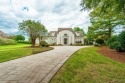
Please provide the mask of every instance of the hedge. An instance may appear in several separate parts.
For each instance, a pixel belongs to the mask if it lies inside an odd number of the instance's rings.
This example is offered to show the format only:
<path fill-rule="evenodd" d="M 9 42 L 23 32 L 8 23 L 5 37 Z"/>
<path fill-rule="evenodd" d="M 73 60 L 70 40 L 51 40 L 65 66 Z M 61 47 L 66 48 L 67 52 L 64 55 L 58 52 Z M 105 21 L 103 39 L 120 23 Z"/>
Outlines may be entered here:
<path fill-rule="evenodd" d="M 9 39 L 0 38 L 0 45 L 14 45 L 18 43 L 14 40 L 10 39 Z"/>

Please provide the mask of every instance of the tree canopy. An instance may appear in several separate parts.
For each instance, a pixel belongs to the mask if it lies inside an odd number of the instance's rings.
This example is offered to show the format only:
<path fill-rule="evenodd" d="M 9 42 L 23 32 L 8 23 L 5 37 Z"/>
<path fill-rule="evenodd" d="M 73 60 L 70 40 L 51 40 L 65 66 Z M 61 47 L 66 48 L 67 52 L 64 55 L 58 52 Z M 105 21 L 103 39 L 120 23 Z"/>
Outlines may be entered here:
<path fill-rule="evenodd" d="M 82 10 L 94 10 L 99 7 L 101 8 L 101 12 L 99 13 L 107 13 L 108 10 L 111 10 L 115 12 L 115 13 L 119 13 L 123 12 L 125 17 L 125 0 L 82 0 L 80 5 L 82 6 Z"/>
<path fill-rule="evenodd" d="M 38 21 L 30 20 L 26 20 L 20 23 L 19 24 L 19 30 L 23 31 L 29 35 L 31 39 L 32 45 L 32 46 L 36 46 L 35 45 L 36 38 L 40 38 L 46 34 L 47 32 L 47 30 L 44 25 L 43 25 Z"/>
<path fill-rule="evenodd" d="M 16 41 L 24 41 L 25 39 L 26 38 L 22 35 L 16 35 L 15 38 Z"/>
<path fill-rule="evenodd" d="M 85 34 L 84 30 L 79 27 L 74 27 L 74 31 L 81 31 L 84 36 Z"/>
<path fill-rule="evenodd" d="M 97 39 L 98 38 L 103 38 L 104 40 L 108 40 L 112 35 L 114 31 L 114 29 L 115 27 L 120 25 L 124 26 L 125 24 L 125 0 L 81 0 L 81 4 L 80 5 L 82 6 L 82 10 L 90 10 L 90 21 L 92 25 L 88 27 L 88 36 L 90 39 L 93 38 Z"/>

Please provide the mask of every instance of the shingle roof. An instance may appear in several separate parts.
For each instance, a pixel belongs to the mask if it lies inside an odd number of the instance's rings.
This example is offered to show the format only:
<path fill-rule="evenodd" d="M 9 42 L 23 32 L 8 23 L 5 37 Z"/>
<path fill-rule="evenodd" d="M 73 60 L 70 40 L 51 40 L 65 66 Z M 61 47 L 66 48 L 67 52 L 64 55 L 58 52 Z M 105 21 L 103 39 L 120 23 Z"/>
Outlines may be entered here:
<path fill-rule="evenodd" d="M 49 37 L 50 36 L 53 36 L 50 34 L 54 33 L 55 33 L 54 36 L 57 36 L 57 31 L 50 31 L 49 35 L 50 33 Z"/>
<path fill-rule="evenodd" d="M 68 30 L 74 33 L 75 35 L 75 33 L 72 28 L 58 28 L 58 34 L 60 31 L 67 30 Z"/>
<path fill-rule="evenodd" d="M 75 34 L 75 36 L 77 36 L 76 33 L 75 33 L 76 31 L 73 31 L 73 29 L 72 28 L 58 28 L 58 31 L 50 31 L 49 35 L 50 34 L 50 37 L 52 33 L 55 33 L 55 35 L 54 36 L 57 36 L 58 33 L 64 30 L 68 30 L 74 33 L 73 34 Z M 79 30 L 80 36 L 82 36 L 81 33 Z M 77 31 L 78 32 L 78 31 Z"/>
<path fill-rule="evenodd" d="M 75 31 L 75 33 L 79 33 L 81 37 L 82 35 L 83 37 L 83 32 L 81 31 Z M 76 36 L 77 36 L 77 35 L 76 34 Z"/>

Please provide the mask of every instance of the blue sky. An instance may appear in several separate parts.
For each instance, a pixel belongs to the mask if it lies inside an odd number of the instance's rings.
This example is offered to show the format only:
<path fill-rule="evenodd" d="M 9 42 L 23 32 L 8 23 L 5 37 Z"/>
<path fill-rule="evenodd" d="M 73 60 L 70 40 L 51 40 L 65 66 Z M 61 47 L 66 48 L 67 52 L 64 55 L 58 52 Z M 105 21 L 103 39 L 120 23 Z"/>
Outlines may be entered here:
<path fill-rule="evenodd" d="M 0 0 L 0 30 L 4 31 L 5 33 L 12 34 L 17 34 L 19 33 L 18 28 L 18 23 L 22 22 L 24 20 L 31 19 L 35 20 L 39 20 L 42 24 L 46 26 L 46 28 L 50 31 L 57 30 L 60 26 L 62 29 L 62 27 L 66 28 L 69 27 L 74 28 L 72 27 L 78 26 L 82 28 L 87 32 L 88 29 L 87 29 L 90 24 L 89 15 L 90 14 L 86 11 L 81 12 L 80 9 L 81 9 L 79 4 L 81 0 Z"/>

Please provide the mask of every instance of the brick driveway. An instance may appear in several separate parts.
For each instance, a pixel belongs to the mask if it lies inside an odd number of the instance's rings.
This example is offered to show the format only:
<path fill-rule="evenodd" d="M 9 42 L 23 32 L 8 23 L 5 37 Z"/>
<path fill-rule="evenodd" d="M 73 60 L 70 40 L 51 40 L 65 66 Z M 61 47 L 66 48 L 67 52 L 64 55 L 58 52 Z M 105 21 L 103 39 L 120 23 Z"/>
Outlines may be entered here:
<path fill-rule="evenodd" d="M 86 46 L 56 46 L 55 45 L 54 50 L 49 51 L 37 54 L 35 54 L 31 56 L 24 57 L 19 59 L 14 60 L 2 63 L 0 63 L 0 83 L 48 83 L 53 76 L 58 70 L 67 59 L 76 51 L 81 48 L 83 48 Z"/>

